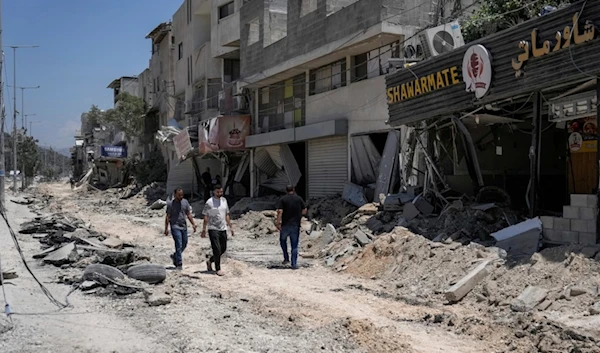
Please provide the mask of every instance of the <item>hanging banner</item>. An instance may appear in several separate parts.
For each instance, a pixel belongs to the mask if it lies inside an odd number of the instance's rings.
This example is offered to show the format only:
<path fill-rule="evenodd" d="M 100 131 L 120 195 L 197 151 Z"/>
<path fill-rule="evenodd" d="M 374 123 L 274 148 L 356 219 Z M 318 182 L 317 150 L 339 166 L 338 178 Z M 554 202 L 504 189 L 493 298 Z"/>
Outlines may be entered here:
<path fill-rule="evenodd" d="M 123 146 L 101 146 L 101 151 L 100 155 L 103 157 L 116 158 L 127 158 L 127 147 Z"/>
<path fill-rule="evenodd" d="M 597 127 L 596 117 L 588 117 L 574 120 L 568 122 L 568 131 L 569 135 L 568 140 L 570 152 L 575 153 L 595 152 L 598 150 Z"/>
<path fill-rule="evenodd" d="M 187 128 L 180 131 L 173 139 L 175 149 L 177 155 L 180 160 L 184 160 L 186 156 L 192 149 L 191 141 L 189 135 Z"/>
<path fill-rule="evenodd" d="M 199 152 L 203 154 L 218 151 L 227 151 L 244 150 L 246 137 L 250 134 L 251 118 L 249 115 L 238 115 L 234 116 L 222 116 L 199 123 Z"/>

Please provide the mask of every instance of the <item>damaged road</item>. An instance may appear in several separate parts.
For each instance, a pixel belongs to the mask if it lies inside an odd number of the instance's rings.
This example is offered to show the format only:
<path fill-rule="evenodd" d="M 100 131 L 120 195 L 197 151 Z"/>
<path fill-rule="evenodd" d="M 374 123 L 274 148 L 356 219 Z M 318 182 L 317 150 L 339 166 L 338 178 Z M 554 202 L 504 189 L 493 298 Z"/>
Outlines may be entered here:
<path fill-rule="evenodd" d="M 172 239 L 161 234 L 164 211 L 147 209 L 147 202 L 132 198 L 120 201 L 118 207 L 132 209 L 131 214 L 98 212 L 109 199 L 97 192 L 74 196 L 66 186 L 44 185 L 38 191 L 46 201 L 43 208 L 31 207 L 49 215 L 61 212 L 69 216 L 70 222 L 61 222 L 61 229 L 45 229 L 41 237 L 37 232 L 17 235 L 31 265 L 58 298 L 64 297 L 72 288 L 79 287 L 68 299 L 73 305 L 56 315 L 13 316 L 18 326 L 0 338 L 0 352 L 42 351 L 65 352 L 370 352 L 510 352 L 597 351 L 597 333 L 582 321 L 586 316 L 572 315 L 572 322 L 564 322 L 560 306 L 565 305 L 565 312 L 577 305 L 593 312 L 596 295 L 594 276 L 567 290 L 548 286 L 556 279 L 543 279 L 555 269 L 545 270 L 551 255 L 554 263 L 573 273 L 592 273 L 596 267 L 583 255 L 566 255 L 561 259 L 558 252 L 545 254 L 517 267 L 521 279 L 529 273 L 549 292 L 533 312 L 514 312 L 510 306 L 528 285 L 508 285 L 513 272 L 504 263 L 499 250 L 454 242 L 434 242 L 397 227 L 380 236 L 364 225 L 373 216 L 387 227 L 386 217 L 379 217 L 377 209 L 365 207 L 350 218 L 358 225 L 350 230 L 339 218 L 341 227 L 310 222 L 304 224 L 302 269 L 295 271 L 282 268 L 273 211 L 249 212 L 233 223 L 237 234 L 231 241 L 223 267 L 228 276 L 220 278 L 205 272 L 204 260 L 210 252 L 208 241 L 193 234 L 184 256 L 185 266 L 182 272 L 167 270 L 163 281 L 145 280 L 130 271 L 140 264 L 150 263 L 169 268 Z M 21 292 L 9 298 L 13 311 L 45 312 L 53 309 L 11 252 L 8 268 L 15 268 L 19 277 L 11 280 Z M 49 246 L 73 254 L 72 243 L 78 258 L 58 266 L 31 257 Z M 99 283 L 89 266 L 109 266 L 115 282 Z M 18 231 L 20 224 L 33 219 L 24 206 L 13 204 L 9 212 L 21 215 L 12 226 Z M 454 305 L 447 305 L 446 293 L 451 286 L 468 282 Z M 104 260 L 103 252 L 133 253 L 119 264 Z M 559 309 L 542 311 L 537 308 L 546 300 Z M 117 248 L 110 248 L 103 242 L 107 239 L 119 239 Z M 463 281 L 478 266 L 486 268 Z M 331 267 L 327 266 L 327 258 L 336 255 Z M 62 229 L 65 224 L 74 226 L 76 230 Z M 596 256 L 597 251 L 586 250 L 587 255 Z M 152 213 L 153 217 L 140 217 L 145 213 Z"/>

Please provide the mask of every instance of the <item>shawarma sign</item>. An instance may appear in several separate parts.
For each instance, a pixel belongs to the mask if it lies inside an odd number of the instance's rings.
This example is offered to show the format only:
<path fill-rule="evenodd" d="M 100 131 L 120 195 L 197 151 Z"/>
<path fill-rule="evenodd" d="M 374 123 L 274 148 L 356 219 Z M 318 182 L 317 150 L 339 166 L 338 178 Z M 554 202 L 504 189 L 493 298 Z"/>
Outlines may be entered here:
<path fill-rule="evenodd" d="M 446 87 L 460 84 L 459 70 L 457 65 L 452 67 L 446 68 L 422 77 L 415 76 L 415 80 L 410 81 L 387 89 L 388 104 L 391 104 L 400 102 L 417 97 L 430 92 Z"/>
<path fill-rule="evenodd" d="M 582 31 L 580 27 L 580 13 L 574 13 L 572 26 L 567 26 L 561 31 L 556 32 L 554 40 L 545 40 L 542 43 L 538 36 L 539 32 L 536 28 L 531 31 L 531 41 L 523 40 L 518 43 L 518 47 L 524 51 L 516 59 L 512 59 L 512 67 L 516 72 L 515 76 L 519 77 L 523 74 L 522 69 L 526 62 L 532 57 L 537 58 L 568 48 L 572 45 L 579 45 L 593 40 L 596 36 L 596 29 L 594 23 L 590 21 L 586 21 Z"/>

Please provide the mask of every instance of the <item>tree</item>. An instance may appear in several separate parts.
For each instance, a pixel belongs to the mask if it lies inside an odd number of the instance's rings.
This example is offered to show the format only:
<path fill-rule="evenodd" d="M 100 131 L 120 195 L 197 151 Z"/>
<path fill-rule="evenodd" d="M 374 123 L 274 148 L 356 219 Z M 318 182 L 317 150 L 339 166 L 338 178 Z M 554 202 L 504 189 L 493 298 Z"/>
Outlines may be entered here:
<path fill-rule="evenodd" d="M 481 0 L 481 5 L 463 24 L 461 29 L 466 42 L 470 42 L 509 28 L 533 18 L 539 16 L 540 10 L 546 6 L 552 6 L 561 7 L 579 0 L 550 0 L 534 2 L 530 0 Z"/>
<path fill-rule="evenodd" d="M 39 163 L 39 157 L 37 144 L 37 140 L 30 136 L 21 136 L 17 145 L 18 161 L 19 166 L 23 166 L 24 170 L 21 171 L 23 177 L 27 178 L 31 178 L 34 176 Z M 25 187 L 25 181 L 24 184 Z"/>
<path fill-rule="evenodd" d="M 97 107 L 99 106 L 93 105 L 92 105 L 90 109 L 87 113 L 83 113 L 82 115 L 86 114 L 87 121 L 90 127 L 96 127 L 102 124 L 104 117 L 104 112 Z"/>
<path fill-rule="evenodd" d="M 118 102 L 114 109 L 110 109 L 102 114 L 102 122 L 107 125 L 125 133 L 127 137 L 140 137 L 143 133 L 143 129 L 144 115 L 146 111 L 146 107 L 143 99 L 125 92 L 117 95 Z"/>

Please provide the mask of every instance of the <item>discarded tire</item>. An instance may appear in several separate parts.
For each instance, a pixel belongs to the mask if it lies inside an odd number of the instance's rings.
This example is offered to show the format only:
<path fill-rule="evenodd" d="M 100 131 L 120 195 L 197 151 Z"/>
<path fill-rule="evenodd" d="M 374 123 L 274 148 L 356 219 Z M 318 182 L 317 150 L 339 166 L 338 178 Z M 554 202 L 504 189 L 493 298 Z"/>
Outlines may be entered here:
<path fill-rule="evenodd" d="M 128 269 L 127 274 L 131 278 L 142 281 L 147 283 L 154 284 L 163 282 L 166 278 L 166 270 L 164 266 L 155 264 L 140 264 L 132 267 Z"/>
<path fill-rule="evenodd" d="M 95 281 L 104 284 L 108 284 L 107 278 L 111 280 L 123 279 L 125 276 L 121 271 L 114 267 L 108 265 L 98 264 L 92 264 L 88 265 L 84 271 L 83 278 L 85 280 Z"/>

